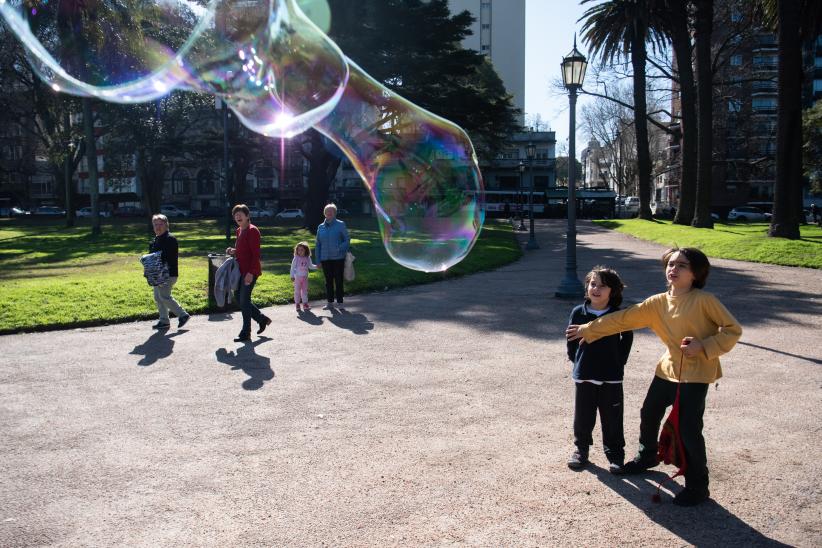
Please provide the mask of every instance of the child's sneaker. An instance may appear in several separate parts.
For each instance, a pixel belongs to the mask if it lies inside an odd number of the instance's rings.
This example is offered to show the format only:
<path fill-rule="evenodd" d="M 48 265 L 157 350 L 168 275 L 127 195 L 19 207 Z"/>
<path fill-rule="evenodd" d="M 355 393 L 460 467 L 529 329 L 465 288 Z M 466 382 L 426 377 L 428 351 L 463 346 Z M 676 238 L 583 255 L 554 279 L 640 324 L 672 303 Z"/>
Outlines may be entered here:
<path fill-rule="evenodd" d="M 307 311 L 310 310 L 311 307 L 310 306 L 308 303 L 304 303 L 303 306 L 303 310 Z"/>
<path fill-rule="evenodd" d="M 299 312 L 301 311 L 300 305 L 298 302 L 296 305 L 296 311 Z"/>
<path fill-rule="evenodd" d="M 567 463 L 568 467 L 574 470 L 578 470 L 584 468 L 587 463 L 589 462 L 587 453 L 583 452 L 577 449 L 568 460 Z"/>

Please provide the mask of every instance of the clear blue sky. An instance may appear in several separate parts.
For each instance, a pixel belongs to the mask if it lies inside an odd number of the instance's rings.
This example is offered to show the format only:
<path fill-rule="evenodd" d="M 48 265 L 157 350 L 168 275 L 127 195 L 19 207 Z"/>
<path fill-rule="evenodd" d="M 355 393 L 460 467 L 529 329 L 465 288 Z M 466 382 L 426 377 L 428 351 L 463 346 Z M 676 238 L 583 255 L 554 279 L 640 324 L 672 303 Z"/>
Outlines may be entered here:
<path fill-rule="evenodd" d="M 558 94 L 552 87 L 552 81 L 560 77 L 560 64 L 562 57 L 572 50 L 574 32 L 579 31 L 580 25 L 577 21 L 588 6 L 579 6 L 579 0 L 526 0 L 526 11 L 525 110 L 528 115 L 539 113 L 556 133 L 558 154 L 563 143 L 566 148 L 569 130 L 568 93 Z M 586 143 L 577 123 L 576 152 L 577 157 Z M 586 57 L 589 53 L 578 38 L 578 48 Z M 579 120 L 579 110 L 587 98 L 581 97 L 577 103 L 577 117 Z"/>

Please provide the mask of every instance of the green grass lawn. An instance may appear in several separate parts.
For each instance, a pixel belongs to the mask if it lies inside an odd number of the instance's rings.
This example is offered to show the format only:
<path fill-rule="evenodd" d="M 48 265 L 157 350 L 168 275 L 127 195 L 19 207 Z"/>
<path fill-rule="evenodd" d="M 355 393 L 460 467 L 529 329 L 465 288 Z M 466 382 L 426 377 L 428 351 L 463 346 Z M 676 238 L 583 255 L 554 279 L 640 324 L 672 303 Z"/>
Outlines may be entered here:
<path fill-rule="evenodd" d="M 101 237 L 91 237 L 87 223 L 68 230 L 57 221 L 16 220 L 0 221 L 0 333 L 106 323 L 157 317 L 151 289 L 143 276 L 139 256 L 145 253 L 153 235 L 146 222 L 121 222 L 117 220 L 104 224 Z M 356 279 L 346 284 L 346 294 L 365 292 L 431 282 L 483 270 L 493 269 L 516 260 L 521 254 L 509 224 L 492 220 L 486 223 L 479 239 L 467 258 L 444 273 L 424 273 L 407 269 L 391 261 L 383 246 L 375 219 L 347 219 L 355 257 Z M 175 298 L 191 313 L 207 312 L 207 253 L 223 252 L 227 246 L 223 227 L 213 220 L 172 221 L 172 232 L 178 237 L 180 248 L 180 277 L 174 289 Z M 263 273 L 254 291 L 254 301 L 263 306 L 292 302 L 293 288 L 289 274 L 294 245 L 302 239 L 313 245 L 314 238 L 307 230 L 293 226 L 261 224 Z M 321 272 L 312 272 L 309 278 L 309 292 L 312 299 L 324 298 L 324 280 Z"/>
<path fill-rule="evenodd" d="M 642 239 L 656 242 L 667 246 L 698 247 L 710 257 L 724 258 L 789 266 L 798 266 L 812 268 L 822 268 L 822 228 L 811 225 L 804 225 L 800 227 L 801 239 L 793 240 L 767 237 L 768 223 L 716 223 L 714 229 L 701 229 L 673 224 L 669 221 L 630 219 L 628 220 L 605 220 L 593 221 L 598 225 L 616 230 Z"/>

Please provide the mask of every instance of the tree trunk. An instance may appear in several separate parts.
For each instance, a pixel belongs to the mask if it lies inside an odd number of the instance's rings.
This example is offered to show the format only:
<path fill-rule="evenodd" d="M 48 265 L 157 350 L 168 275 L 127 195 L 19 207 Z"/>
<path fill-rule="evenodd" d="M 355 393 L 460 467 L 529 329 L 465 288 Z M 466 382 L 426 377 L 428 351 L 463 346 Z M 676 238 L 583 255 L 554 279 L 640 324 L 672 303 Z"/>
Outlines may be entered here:
<path fill-rule="evenodd" d="M 692 223 L 694 227 L 713 228 L 713 221 L 711 215 L 712 193 L 712 158 L 713 146 L 712 141 L 713 121 L 712 110 L 713 106 L 712 89 L 711 42 L 713 14 L 713 0 L 697 0 L 696 5 L 695 31 L 697 78 L 698 134 L 696 201 L 695 213 Z"/>
<path fill-rule="evenodd" d="M 86 142 L 86 151 L 88 167 L 88 178 L 89 184 L 92 215 L 92 234 L 97 235 L 101 234 L 101 228 L 99 212 L 99 188 L 97 166 L 97 153 L 94 129 L 93 111 L 90 98 L 82 98 L 83 109 L 84 139 Z"/>
<path fill-rule="evenodd" d="M 138 147 L 136 153 L 136 162 L 137 174 L 141 183 L 142 199 L 143 206 L 149 215 L 160 212 L 161 207 L 163 183 L 163 171 L 162 162 L 159 160 L 159 166 L 160 175 L 157 174 L 158 168 L 158 159 L 154 158 L 146 148 L 142 147 Z"/>
<path fill-rule="evenodd" d="M 330 184 L 341 162 L 340 158 L 330 153 L 326 150 L 323 136 L 317 130 L 311 130 L 311 150 L 309 163 L 308 188 L 306 200 L 305 225 L 313 234 L 323 219 L 323 208 L 328 202 Z"/>
<path fill-rule="evenodd" d="M 690 33 L 688 27 L 687 1 L 679 0 L 672 5 L 672 16 L 671 41 L 676 58 L 679 81 L 681 108 L 680 133 L 680 199 L 673 222 L 682 225 L 690 225 L 693 220 L 696 194 L 697 164 L 697 130 L 696 91 L 693 70 Z"/>
<path fill-rule="evenodd" d="M 801 203 L 802 167 L 802 122 L 801 99 L 802 77 L 802 51 L 800 35 L 801 6 L 797 0 L 778 0 L 778 101 L 776 173 L 773 214 L 768 232 L 768 236 L 795 239 L 800 238 L 799 223 L 799 212 L 796 205 Z"/>
<path fill-rule="evenodd" d="M 74 193 L 72 177 L 73 170 L 72 165 L 73 157 L 71 149 L 68 145 L 69 141 L 68 135 L 70 134 L 70 115 L 67 107 L 63 114 L 63 131 L 66 137 L 65 157 L 62 168 L 62 173 L 64 184 L 65 193 L 66 225 L 67 228 L 74 227 L 76 219 Z M 66 107 L 70 102 L 64 101 Z"/>
<path fill-rule="evenodd" d="M 651 165 L 647 124 L 646 85 L 646 75 L 645 71 L 646 61 L 645 39 L 647 32 L 646 22 L 642 21 L 637 21 L 632 43 L 631 59 L 633 70 L 633 89 L 637 160 L 639 191 L 639 207 L 638 218 L 652 220 L 652 215 L 650 207 L 651 183 Z"/>

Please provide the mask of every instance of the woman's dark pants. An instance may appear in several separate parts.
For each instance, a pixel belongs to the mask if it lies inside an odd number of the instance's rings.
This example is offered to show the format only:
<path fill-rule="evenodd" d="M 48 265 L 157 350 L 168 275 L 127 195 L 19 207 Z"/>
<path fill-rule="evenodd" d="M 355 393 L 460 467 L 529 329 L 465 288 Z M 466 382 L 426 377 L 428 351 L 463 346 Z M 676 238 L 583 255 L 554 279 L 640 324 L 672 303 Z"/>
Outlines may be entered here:
<path fill-rule="evenodd" d="M 235 292 L 235 298 L 240 305 L 243 322 L 241 331 L 239 335 L 241 338 L 250 337 L 251 329 L 251 318 L 261 324 L 264 322 L 265 318 L 257 307 L 251 302 L 251 294 L 256 283 L 257 277 L 255 277 L 249 285 L 245 284 L 244 279 L 241 279 L 239 287 Z"/>
<path fill-rule="evenodd" d="M 342 304 L 344 296 L 343 278 L 343 274 L 345 259 L 338 259 L 336 260 L 326 260 L 322 261 L 322 266 L 326 284 L 326 292 L 327 300 L 330 304 L 336 298 L 337 304 Z"/>
<path fill-rule="evenodd" d="M 680 383 L 680 408 L 679 413 L 680 429 L 687 465 L 685 476 L 686 487 L 699 490 L 707 490 L 709 483 L 705 442 L 702 432 L 706 398 L 709 384 L 703 383 Z M 648 463 L 657 461 L 658 438 L 661 424 L 667 408 L 674 403 L 678 383 L 662 379 L 655 376 L 649 388 L 641 410 L 640 436 L 638 460 Z"/>

